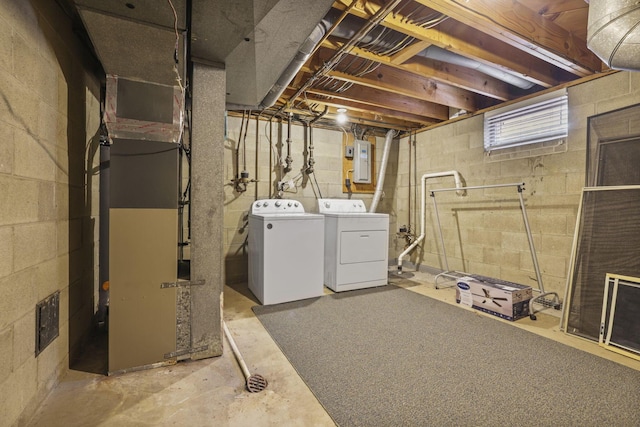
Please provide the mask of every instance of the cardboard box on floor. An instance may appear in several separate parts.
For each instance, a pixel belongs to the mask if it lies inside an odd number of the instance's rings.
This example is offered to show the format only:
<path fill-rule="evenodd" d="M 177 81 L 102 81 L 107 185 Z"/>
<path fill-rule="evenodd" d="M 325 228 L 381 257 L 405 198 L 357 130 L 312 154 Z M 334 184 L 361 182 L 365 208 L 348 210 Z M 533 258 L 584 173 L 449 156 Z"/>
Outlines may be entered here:
<path fill-rule="evenodd" d="M 497 316 L 512 321 L 529 315 L 529 302 L 532 297 L 532 287 L 513 283 L 494 283 L 484 280 L 479 280 L 473 277 L 463 277 L 457 280 L 456 289 L 456 302 Z"/>

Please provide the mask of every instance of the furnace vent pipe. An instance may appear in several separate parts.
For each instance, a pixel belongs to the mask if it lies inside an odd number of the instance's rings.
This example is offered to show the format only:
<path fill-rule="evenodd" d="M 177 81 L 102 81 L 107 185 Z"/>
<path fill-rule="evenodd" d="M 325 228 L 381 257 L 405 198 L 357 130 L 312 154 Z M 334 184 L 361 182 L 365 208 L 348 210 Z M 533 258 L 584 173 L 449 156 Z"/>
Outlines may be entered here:
<path fill-rule="evenodd" d="M 534 83 L 518 76 L 506 72 L 494 67 L 489 66 L 478 61 L 458 54 L 434 45 L 427 48 L 418 54 L 419 56 L 472 69 L 495 78 L 509 84 L 525 90 L 533 87 Z"/>
<path fill-rule="evenodd" d="M 383 154 L 379 171 L 377 183 L 375 191 L 372 202 L 369 209 L 369 213 L 375 213 L 380 199 L 382 194 L 387 164 L 391 145 L 395 132 L 394 130 L 390 130 L 386 133 L 385 140 L 385 144 Z"/>
<path fill-rule="evenodd" d="M 402 260 L 407 255 L 419 244 L 424 240 L 426 231 L 426 213 L 425 209 L 426 197 L 426 183 L 427 179 L 443 177 L 449 176 L 453 176 L 455 181 L 455 186 L 459 189 L 463 187 L 461 177 L 458 171 L 454 170 L 450 171 L 425 174 L 421 178 L 422 187 L 421 185 L 421 209 L 420 236 L 398 256 L 397 264 L 398 272 L 402 273 Z M 456 192 L 460 196 L 464 194 L 464 190 L 460 190 Z"/>
<path fill-rule="evenodd" d="M 587 47 L 611 68 L 625 70 L 636 71 L 640 69 L 640 45 L 638 41 L 640 34 L 640 5 L 637 0 L 591 0 L 589 6 L 587 36 Z"/>

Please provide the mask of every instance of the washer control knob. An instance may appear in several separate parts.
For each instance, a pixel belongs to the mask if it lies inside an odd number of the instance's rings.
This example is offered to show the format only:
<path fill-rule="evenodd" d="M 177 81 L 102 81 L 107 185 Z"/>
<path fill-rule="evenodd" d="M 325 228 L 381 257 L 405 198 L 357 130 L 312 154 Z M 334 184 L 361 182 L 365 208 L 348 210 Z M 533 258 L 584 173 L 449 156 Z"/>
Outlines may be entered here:
<path fill-rule="evenodd" d="M 295 202 L 294 205 L 296 208 L 300 205 L 299 204 L 298 202 Z"/>
<path fill-rule="evenodd" d="M 257 208 L 259 208 L 261 206 L 260 202 L 256 202 L 254 206 Z"/>
<path fill-rule="evenodd" d="M 288 202 L 287 205 L 289 207 L 293 206 L 292 205 L 292 202 Z"/>
<path fill-rule="evenodd" d="M 263 204 L 264 207 L 266 207 L 270 204 L 269 203 L 265 201 Z"/>
<path fill-rule="evenodd" d="M 325 202 L 324 204 L 326 208 L 330 208 L 330 206 L 331 206 L 329 202 Z"/>
<path fill-rule="evenodd" d="M 276 207 L 279 207 L 283 204 L 279 201 L 276 201 L 275 204 Z"/>

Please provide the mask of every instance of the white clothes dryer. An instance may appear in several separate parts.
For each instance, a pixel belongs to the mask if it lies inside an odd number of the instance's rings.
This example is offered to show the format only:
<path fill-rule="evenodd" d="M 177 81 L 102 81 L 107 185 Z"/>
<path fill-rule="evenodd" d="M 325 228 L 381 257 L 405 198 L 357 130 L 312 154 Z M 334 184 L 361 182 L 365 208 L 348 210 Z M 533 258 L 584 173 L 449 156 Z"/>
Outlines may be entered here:
<path fill-rule="evenodd" d="M 378 213 L 367 213 L 363 200 L 329 199 L 318 199 L 319 212 L 325 216 L 324 255 L 324 285 L 336 292 L 366 288 L 384 285 L 388 283 L 388 262 L 389 220 L 388 214 Z"/>
<path fill-rule="evenodd" d="M 249 276 L 249 288 L 262 304 L 267 305 L 323 296 L 324 217 L 320 214 L 306 213 L 301 203 L 294 200 L 280 199 L 265 199 L 256 201 L 252 204 L 249 216 L 248 246 Z"/>

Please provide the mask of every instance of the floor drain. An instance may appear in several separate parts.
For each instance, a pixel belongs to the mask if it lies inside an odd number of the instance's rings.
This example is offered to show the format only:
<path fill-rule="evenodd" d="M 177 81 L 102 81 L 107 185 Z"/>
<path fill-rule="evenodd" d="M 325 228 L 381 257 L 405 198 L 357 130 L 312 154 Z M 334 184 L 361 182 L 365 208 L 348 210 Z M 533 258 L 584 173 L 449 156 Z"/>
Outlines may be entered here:
<path fill-rule="evenodd" d="M 262 391 L 266 388 L 268 384 L 265 378 L 258 374 L 252 374 L 247 380 L 246 385 L 248 391 L 254 393 Z"/>

